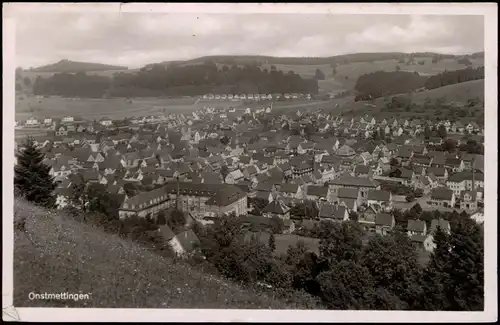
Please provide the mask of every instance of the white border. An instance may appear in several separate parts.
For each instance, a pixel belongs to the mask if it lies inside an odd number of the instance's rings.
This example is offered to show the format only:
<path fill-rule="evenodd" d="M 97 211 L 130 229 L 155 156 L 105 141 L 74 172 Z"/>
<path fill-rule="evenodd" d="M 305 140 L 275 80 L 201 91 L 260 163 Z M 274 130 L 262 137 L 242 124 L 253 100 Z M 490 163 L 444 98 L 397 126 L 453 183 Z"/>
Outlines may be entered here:
<path fill-rule="evenodd" d="M 4 89 L 3 106 L 3 178 L 9 181 L 3 182 L 3 278 L 2 307 L 12 306 L 13 268 L 13 181 L 13 157 L 15 85 L 15 73 L 14 12 L 52 12 L 56 11 L 73 12 L 136 12 L 203 13 L 287 13 L 388 14 L 485 15 L 485 66 L 486 70 L 485 97 L 485 170 L 487 177 L 485 184 L 485 199 L 489 204 L 485 206 L 485 216 L 488 227 L 485 228 L 485 312 L 418 312 L 396 311 L 391 312 L 365 311 L 306 311 L 294 310 L 280 311 L 258 310 L 205 310 L 199 309 L 194 312 L 190 310 L 176 309 L 167 310 L 155 309 L 140 310 L 132 309 L 76 309 L 54 308 L 16 308 L 19 318 L 24 321 L 68 321 L 76 319 L 82 321 L 165 322 L 165 320 L 180 321 L 204 321 L 305 322 L 350 322 L 354 321 L 375 322 L 489 322 L 497 320 L 497 256 L 496 252 L 497 242 L 496 233 L 497 223 L 497 130 L 496 125 L 498 110 L 497 99 L 497 16 L 496 3 L 471 3 L 449 4 L 440 3 L 412 4 L 408 3 L 400 4 L 377 3 L 355 4 L 223 4 L 145 4 L 141 3 L 121 4 L 100 3 L 96 4 L 26 3 L 4 4 L 3 50 L 4 54 L 3 85 Z"/>

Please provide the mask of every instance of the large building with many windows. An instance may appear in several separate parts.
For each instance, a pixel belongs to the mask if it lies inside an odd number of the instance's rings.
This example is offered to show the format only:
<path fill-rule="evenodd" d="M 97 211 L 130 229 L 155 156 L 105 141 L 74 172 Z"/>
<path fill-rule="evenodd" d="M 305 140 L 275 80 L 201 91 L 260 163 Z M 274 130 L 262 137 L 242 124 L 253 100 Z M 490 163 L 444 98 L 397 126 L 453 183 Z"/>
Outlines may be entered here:
<path fill-rule="evenodd" d="M 121 206 L 119 212 L 120 219 L 136 214 L 141 217 L 146 217 L 149 213 L 153 216 L 162 210 L 176 207 L 183 212 L 188 213 L 197 218 L 202 218 L 206 216 L 217 216 L 234 212 L 237 215 L 245 215 L 247 212 L 247 195 L 238 186 L 227 184 L 199 184 L 184 182 L 173 182 L 152 191 L 141 193 L 124 201 Z"/>

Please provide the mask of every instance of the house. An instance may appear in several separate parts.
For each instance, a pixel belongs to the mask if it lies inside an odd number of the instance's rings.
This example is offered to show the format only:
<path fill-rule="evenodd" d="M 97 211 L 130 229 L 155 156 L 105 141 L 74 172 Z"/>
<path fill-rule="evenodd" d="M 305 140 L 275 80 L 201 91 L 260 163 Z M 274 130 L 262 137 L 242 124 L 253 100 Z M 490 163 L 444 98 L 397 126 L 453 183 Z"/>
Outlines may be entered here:
<path fill-rule="evenodd" d="M 445 159 L 445 164 L 444 164 L 446 168 L 450 169 L 454 172 L 461 172 L 464 170 L 465 166 L 465 165 L 462 159 L 456 158 L 450 158 L 450 157 Z"/>
<path fill-rule="evenodd" d="M 388 234 L 388 233 L 392 231 L 395 225 L 395 220 L 394 216 L 388 213 L 385 213 L 381 212 L 376 215 L 375 220 L 375 225 L 376 233 L 384 236 Z"/>
<path fill-rule="evenodd" d="M 346 207 L 341 205 L 336 205 L 328 203 L 323 203 L 320 208 L 319 214 L 319 218 L 322 220 L 326 220 L 338 222 L 341 222 L 349 220 L 349 216 L 348 211 Z"/>
<path fill-rule="evenodd" d="M 407 227 L 407 233 L 409 237 L 413 236 L 414 235 L 426 236 L 427 234 L 427 229 L 426 222 L 422 220 L 408 220 Z"/>
<path fill-rule="evenodd" d="M 435 249 L 436 246 L 431 235 L 413 235 L 409 237 L 409 238 L 412 243 L 412 245 L 417 251 L 420 250 L 424 251 L 431 252 Z"/>
<path fill-rule="evenodd" d="M 311 185 L 307 185 L 306 190 L 306 195 L 307 199 L 317 201 L 326 201 L 328 197 L 328 187 L 322 186 Z"/>
<path fill-rule="evenodd" d="M 449 189 L 444 187 L 439 187 L 441 188 L 436 188 L 432 190 L 431 191 L 430 197 L 428 202 L 427 203 L 432 206 L 443 207 L 453 208 L 455 204 L 455 195 L 453 191 Z"/>
<path fill-rule="evenodd" d="M 362 177 L 358 177 L 345 176 L 334 179 L 329 182 L 329 189 L 332 194 L 337 195 L 340 188 L 351 188 L 359 190 L 360 194 L 360 202 L 363 203 L 367 201 L 368 194 L 369 190 L 380 189 L 380 184 L 370 178 Z"/>
<path fill-rule="evenodd" d="M 372 205 L 377 204 L 386 209 L 388 209 L 392 208 L 392 193 L 387 191 L 379 190 L 370 190 L 368 193 L 367 203 L 368 205 Z"/>
<path fill-rule="evenodd" d="M 431 222 L 431 228 L 430 233 L 433 234 L 436 232 L 438 227 L 443 231 L 448 234 L 451 232 L 451 229 L 449 221 L 442 219 L 433 219 Z"/>
<path fill-rule="evenodd" d="M 262 211 L 263 216 L 270 218 L 275 217 L 277 217 L 284 220 L 289 220 L 290 218 L 290 212 L 291 208 L 284 204 L 280 199 L 276 199 L 269 203 Z"/>
<path fill-rule="evenodd" d="M 228 184 L 234 184 L 240 181 L 244 180 L 245 177 L 241 170 L 237 169 L 228 174 L 226 177 L 225 182 Z"/>
<path fill-rule="evenodd" d="M 272 194 L 271 191 L 256 191 L 256 192 L 254 195 L 255 198 L 258 199 L 268 202 L 272 202 L 274 199 Z"/>
<path fill-rule="evenodd" d="M 414 182 L 413 185 L 415 189 L 419 189 L 423 191 L 424 195 L 425 194 L 429 193 L 432 188 L 432 184 L 429 176 L 424 176 L 420 175 L 416 177 Z"/>
<path fill-rule="evenodd" d="M 477 191 L 464 191 L 462 194 L 460 202 L 460 209 L 465 211 L 468 213 L 472 213 L 477 211 L 478 209 L 478 202 Z"/>
<path fill-rule="evenodd" d="M 38 126 L 39 125 L 39 121 L 35 117 L 31 117 L 27 119 L 25 125 L 28 127 Z"/>
<path fill-rule="evenodd" d="M 284 185 L 283 183 L 279 189 L 279 193 L 281 196 L 294 198 L 299 199 L 297 198 L 302 198 L 302 188 L 297 184 L 285 183 Z"/>
<path fill-rule="evenodd" d="M 159 234 L 163 239 L 166 244 L 170 246 L 174 253 L 179 256 L 187 256 L 195 251 L 199 246 L 200 242 L 198 238 L 194 232 L 190 229 L 180 233 L 176 235 L 170 228 L 168 225 L 161 225 L 158 229 Z"/>
<path fill-rule="evenodd" d="M 384 212 L 381 210 L 383 210 L 381 206 L 377 204 L 370 204 L 365 210 L 363 213 L 358 216 L 358 223 L 363 226 L 366 230 L 373 231 L 375 230 L 375 223 L 376 215 L 381 212 Z"/>
<path fill-rule="evenodd" d="M 460 196 L 462 191 L 468 190 L 470 191 L 482 187 L 484 188 L 484 174 L 472 172 L 462 172 L 451 175 L 446 182 L 446 186 L 454 191 L 456 196 Z"/>
<path fill-rule="evenodd" d="M 62 118 L 61 121 L 63 123 L 73 123 L 74 121 L 74 117 L 72 116 L 66 116 Z"/>
<path fill-rule="evenodd" d="M 403 167 L 395 169 L 389 173 L 389 176 L 392 177 L 400 179 L 403 184 L 406 185 L 412 185 L 413 183 L 414 177 L 415 175 L 413 170 Z"/>
<path fill-rule="evenodd" d="M 55 135 L 58 136 L 66 136 L 68 135 L 68 131 L 66 126 L 60 125 L 62 126 L 59 126 L 56 130 Z"/>
<path fill-rule="evenodd" d="M 99 123 L 104 126 L 110 126 L 114 123 L 113 122 L 110 118 L 106 117 L 99 119 Z"/>
<path fill-rule="evenodd" d="M 372 177 L 373 175 L 373 173 L 370 167 L 365 165 L 356 165 L 354 171 L 353 176 L 356 177 Z"/>
<path fill-rule="evenodd" d="M 430 175 L 434 175 L 438 180 L 442 182 L 446 182 L 448 178 L 448 172 L 446 168 L 442 167 L 429 167 L 427 170 L 427 174 Z"/>

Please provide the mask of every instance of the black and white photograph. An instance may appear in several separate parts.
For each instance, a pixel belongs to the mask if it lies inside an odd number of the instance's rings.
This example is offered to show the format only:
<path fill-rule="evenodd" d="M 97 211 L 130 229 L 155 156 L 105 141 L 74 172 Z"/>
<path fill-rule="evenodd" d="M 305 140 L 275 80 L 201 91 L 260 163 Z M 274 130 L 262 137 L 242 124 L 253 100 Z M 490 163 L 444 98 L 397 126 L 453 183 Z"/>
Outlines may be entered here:
<path fill-rule="evenodd" d="M 61 321 L 267 321 L 396 321 L 439 322 L 442 316 L 458 321 L 497 321 L 497 313 L 497 45 L 497 4 L 284 4 L 88 4 L 12 3 L 4 5 L 3 204 L 3 273 L 3 320 Z"/>

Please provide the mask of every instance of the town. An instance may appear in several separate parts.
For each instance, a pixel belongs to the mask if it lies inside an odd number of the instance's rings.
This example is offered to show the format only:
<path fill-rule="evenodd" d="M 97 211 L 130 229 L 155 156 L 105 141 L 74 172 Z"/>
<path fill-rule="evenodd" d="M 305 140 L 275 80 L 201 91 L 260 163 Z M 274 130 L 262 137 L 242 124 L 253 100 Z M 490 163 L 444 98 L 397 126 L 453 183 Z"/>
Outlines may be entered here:
<path fill-rule="evenodd" d="M 113 317 L 134 321 L 133 310 L 143 312 L 136 321 L 181 319 L 188 316 L 194 321 L 261 320 L 332 321 L 330 310 L 347 310 L 355 313 L 335 313 L 334 320 L 408 320 L 408 311 L 441 312 L 446 319 L 496 320 L 494 271 L 494 197 L 496 169 L 491 167 L 496 144 L 491 124 L 498 111 L 494 101 L 494 50 L 495 12 L 486 5 L 446 5 L 425 15 L 425 9 L 400 5 L 390 11 L 354 5 L 345 13 L 336 5 L 264 4 L 212 7 L 210 13 L 198 5 L 176 11 L 172 3 L 163 11 L 132 4 L 118 4 L 110 11 L 69 10 L 79 4 L 52 7 L 8 13 L 16 28 L 11 38 L 15 60 L 6 55 L 4 76 L 14 95 L 4 103 L 7 130 L 4 161 L 14 180 L 3 183 L 7 190 L 4 218 L 6 238 L 14 241 L 12 259 L 3 283 L 14 285 L 6 291 L 4 306 L 25 307 L 20 318 L 24 319 L 30 309 L 54 308 L 76 318 L 69 308 L 78 308 L 81 320 Z M 433 319 L 426 312 L 409 315 L 419 322 Z M 90 299 L 64 299 L 76 295 Z"/>
<path fill-rule="evenodd" d="M 286 114 L 274 113 L 272 102 L 267 106 L 261 105 L 254 108 L 219 107 L 214 102 L 191 114 L 166 114 L 115 120 L 105 117 L 95 121 L 76 120 L 72 115 L 61 118 L 30 118 L 18 124 L 19 129 L 49 129 L 48 135 L 33 137 L 35 145 L 45 154 L 44 163 L 50 167 L 50 173 L 58 183 L 55 193 L 57 207 L 62 210 L 72 204 L 72 187 L 76 184 L 99 184 L 104 191 L 117 196 L 120 202 L 118 213 L 120 220 L 133 216 L 156 218 L 160 212 L 179 209 L 190 219 L 209 225 L 217 217 L 232 213 L 245 218 L 245 222 L 257 229 L 268 229 L 276 218 L 282 220 L 281 234 L 301 233 L 323 220 L 334 222 L 357 221 L 368 233 L 387 234 L 397 226 L 393 210 L 408 210 L 417 204 L 422 210 L 466 213 L 479 223 L 483 223 L 484 193 L 484 157 L 478 149 L 484 142 L 484 127 L 472 122 L 465 125 L 459 121 L 443 120 L 436 122 L 413 119 L 379 119 L 369 116 L 347 118 L 321 110 L 301 111 L 300 108 Z M 436 226 L 446 220 L 424 220 L 408 220 L 404 226 L 417 249 L 426 252 L 433 252 L 432 236 Z M 231 99 L 234 95 L 205 95 L 202 99 Z M 445 143 L 454 142 L 452 150 L 445 150 Z M 180 244 L 178 254 L 188 253 Z"/>

